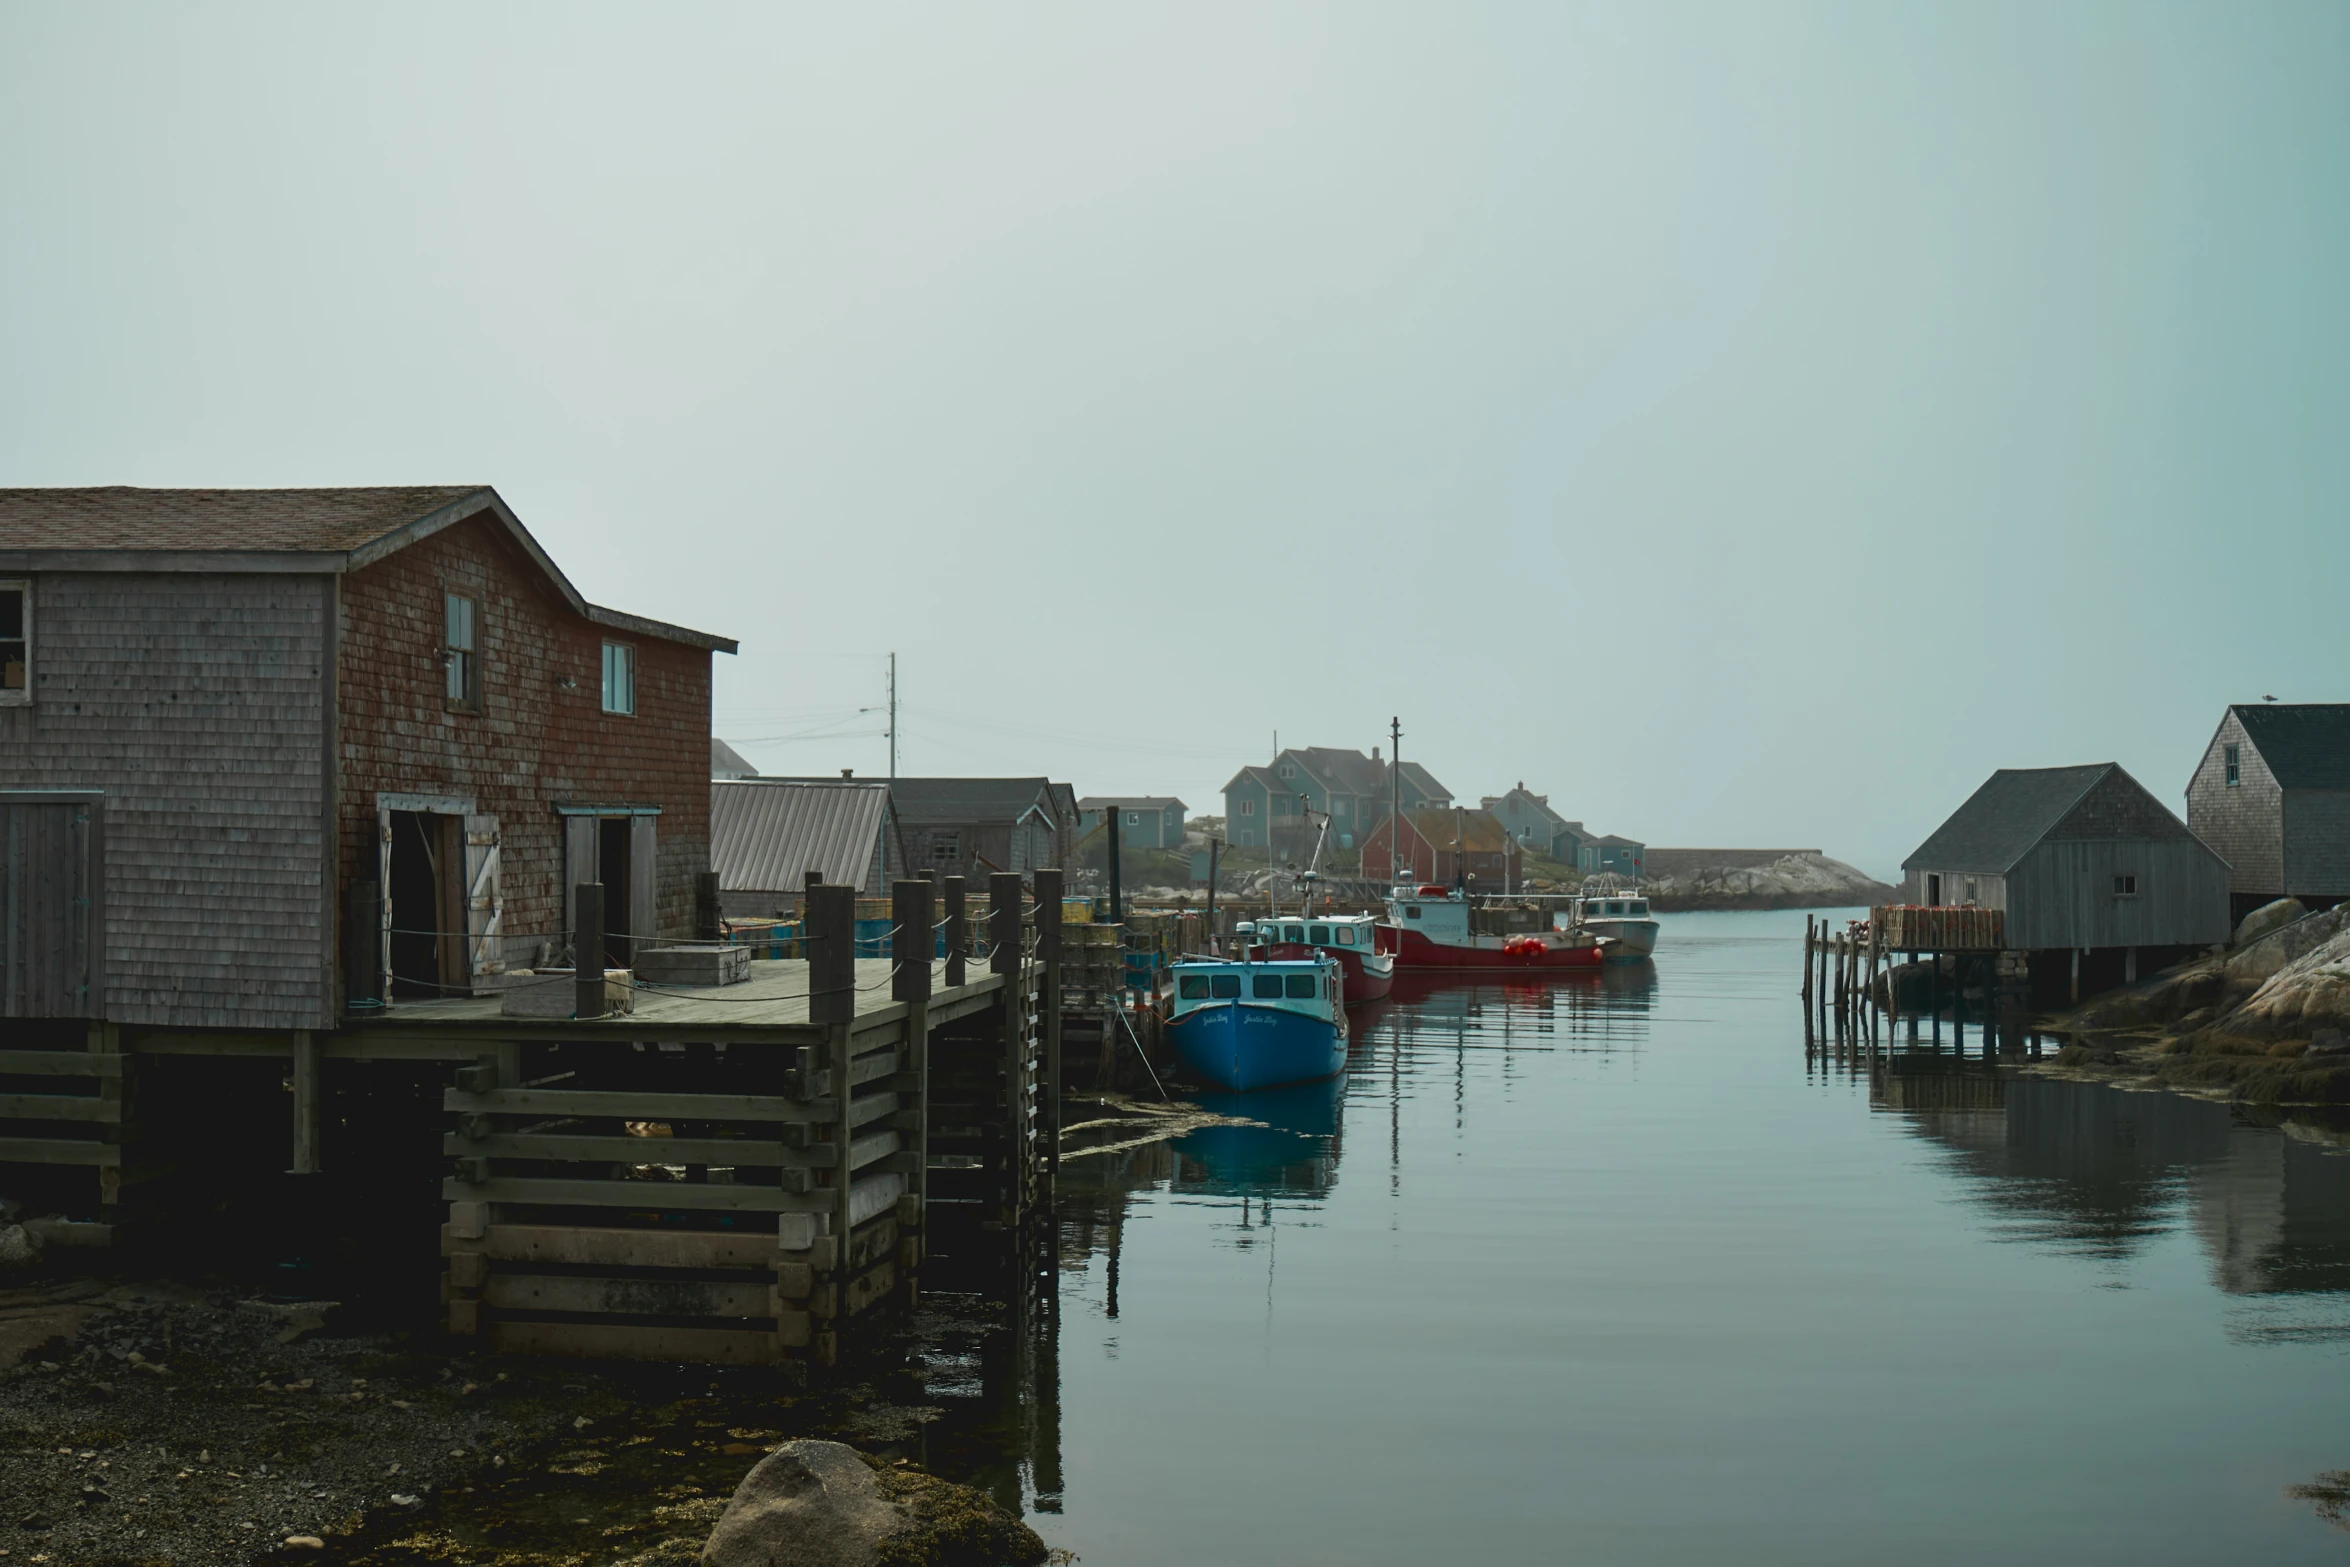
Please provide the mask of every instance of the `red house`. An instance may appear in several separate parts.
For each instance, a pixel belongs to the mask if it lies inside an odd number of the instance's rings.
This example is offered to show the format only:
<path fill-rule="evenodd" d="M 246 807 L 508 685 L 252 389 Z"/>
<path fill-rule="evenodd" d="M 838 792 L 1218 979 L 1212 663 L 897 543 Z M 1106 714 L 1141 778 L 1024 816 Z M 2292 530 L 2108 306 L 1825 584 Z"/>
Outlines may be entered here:
<path fill-rule="evenodd" d="M 1403 816 L 1401 855 L 1393 849 L 1394 825 L 1384 818 L 1372 831 L 1362 851 L 1363 875 L 1375 880 L 1452 884 L 1465 872 L 1477 889 L 1497 891 L 1518 885 L 1523 876 L 1521 848 L 1500 821 L 1487 811 L 1455 808 L 1408 811 Z"/>

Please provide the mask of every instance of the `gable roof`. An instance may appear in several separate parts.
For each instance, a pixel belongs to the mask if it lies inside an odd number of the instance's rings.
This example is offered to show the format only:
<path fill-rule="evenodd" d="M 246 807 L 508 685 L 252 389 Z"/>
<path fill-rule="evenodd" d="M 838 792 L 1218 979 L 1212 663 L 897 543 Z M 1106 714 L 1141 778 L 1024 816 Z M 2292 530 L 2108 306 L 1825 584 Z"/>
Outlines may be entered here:
<path fill-rule="evenodd" d="M 1408 810 L 1403 814 L 1414 836 L 1437 850 L 1450 850 L 1455 846 L 1456 834 L 1465 853 L 1520 853 L 1520 845 L 1497 818 L 1482 810 L 1446 807 Z M 1375 840 L 1380 829 L 1374 829 Z"/>
<path fill-rule="evenodd" d="M 1384 766 L 1357 750 L 1341 748 L 1305 747 L 1290 749 L 1282 754 L 1305 768 L 1324 788 L 1365 797 L 1384 795 L 1387 787 Z"/>
<path fill-rule="evenodd" d="M 1536 814 L 1550 823 L 1554 829 L 1568 826 L 1566 819 L 1548 804 L 1547 796 L 1531 793 L 1521 783 L 1501 796 L 1484 798 L 1481 803 L 1486 810 L 1508 809 L 1513 805 Z"/>
<path fill-rule="evenodd" d="M 2350 704 L 2232 704 L 2231 711 L 2281 787 L 2291 789 L 2350 789 Z"/>
<path fill-rule="evenodd" d="M 1222 792 L 1229 792 L 1243 782 L 1255 783 L 1269 792 L 1290 792 L 1284 782 L 1277 777 L 1268 765 L 1249 765 L 1241 768 L 1223 787 Z"/>
<path fill-rule="evenodd" d="M 490 486 L 489 485 L 283 489 L 147 489 L 128 486 L 0 489 L 0 570 L 348 574 L 468 518 L 488 513 L 527 555 L 577 614 L 612 628 L 729 653 L 737 652 L 736 641 L 589 604 Z"/>
<path fill-rule="evenodd" d="M 1084 797 L 1076 803 L 1081 811 L 1096 811 L 1105 809 L 1162 811 L 1171 806 L 1181 806 L 1185 803 L 1176 797 Z"/>
<path fill-rule="evenodd" d="M 827 884 L 865 887 L 888 804 L 887 784 L 843 781 L 810 783 L 751 779 L 713 781 L 709 862 L 719 876 L 722 891 L 790 893 L 803 888 L 807 870 L 819 870 Z"/>
<path fill-rule="evenodd" d="M 757 778 L 758 770 L 726 742 L 714 736 L 711 740 L 711 760 L 713 777 L 723 779 Z"/>
<path fill-rule="evenodd" d="M 1453 798 L 1452 792 L 1435 779 L 1433 775 L 1416 762 L 1406 761 L 1399 765 L 1403 775 L 1420 793 L 1429 798 L 1449 800 Z"/>
<path fill-rule="evenodd" d="M 1032 810 L 1042 811 L 1048 822 L 1056 820 L 1051 784 L 1044 778 L 900 778 L 888 784 L 897 820 L 907 825 L 948 825 L 989 822 L 1016 822 Z"/>
<path fill-rule="evenodd" d="M 2146 791 L 2116 763 L 2039 769 L 2003 769 L 1994 773 L 1904 864 L 1902 868 L 2006 873 L 2035 845 L 2055 831 L 2094 789 L 2116 774 L 2141 796 Z M 2145 800 L 2166 817 L 2178 836 L 2189 836 L 2187 829 L 2148 795 Z"/>

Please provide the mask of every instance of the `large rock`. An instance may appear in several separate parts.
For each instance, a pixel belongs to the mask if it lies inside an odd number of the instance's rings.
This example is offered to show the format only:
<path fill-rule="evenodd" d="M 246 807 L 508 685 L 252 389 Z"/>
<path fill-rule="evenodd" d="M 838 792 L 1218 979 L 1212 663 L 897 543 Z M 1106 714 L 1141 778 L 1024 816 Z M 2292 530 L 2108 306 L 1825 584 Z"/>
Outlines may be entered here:
<path fill-rule="evenodd" d="M 983 1493 L 924 1475 L 878 1470 L 853 1448 L 834 1442 L 801 1440 L 779 1447 L 744 1477 L 700 1554 L 705 1567 L 998 1567 L 1042 1561 L 1046 1550 L 1032 1530 L 1001 1512 Z"/>
<path fill-rule="evenodd" d="M 2282 898 L 2261 906 L 2246 915 L 2237 927 L 2229 943 L 2230 949 L 2240 949 L 2270 933 L 2303 917 L 2308 911 L 2298 899 Z"/>
<path fill-rule="evenodd" d="M 2225 965 L 2229 989 L 2241 993 L 2253 992 L 2297 960 L 2335 940 L 2350 924 L 2350 903 L 2326 912 L 2298 919 L 2269 930 L 2230 954 Z"/>
<path fill-rule="evenodd" d="M 2286 1039 L 2311 1036 L 2323 1030 L 2350 1029 L 2350 930 L 2338 930 L 2330 940 L 2299 955 L 2276 970 L 2243 1005 L 2216 1025 L 2228 1034 L 2252 1038 Z"/>

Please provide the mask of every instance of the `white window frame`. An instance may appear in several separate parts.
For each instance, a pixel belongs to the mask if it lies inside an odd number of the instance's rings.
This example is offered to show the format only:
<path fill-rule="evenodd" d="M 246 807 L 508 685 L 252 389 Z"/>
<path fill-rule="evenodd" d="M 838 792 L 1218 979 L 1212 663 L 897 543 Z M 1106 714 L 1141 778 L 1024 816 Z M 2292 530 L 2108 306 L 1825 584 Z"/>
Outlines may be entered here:
<path fill-rule="evenodd" d="M 635 716 L 635 676 L 634 645 L 607 640 L 602 643 L 600 678 L 601 709 L 607 716 Z M 619 655 L 618 665 L 625 689 L 617 692 L 617 706 L 614 676 L 615 654 Z"/>
<path fill-rule="evenodd" d="M 482 704 L 481 631 L 481 601 L 474 595 L 445 589 L 443 625 L 444 703 L 448 711 L 479 712 Z M 450 625 L 456 604 L 464 604 L 464 645 L 458 643 Z"/>
<path fill-rule="evenodd" d="M 2223 767 L 2224 787 L 2241 787 L 2241 753 L 2239 743 L 2228 743 L 2223 745 Z"/>
<path fill-rule="evenodd" d="M 29 579 L 0 579 L 0 590 L 18 590 L 22 596 L 22 629 L 25 648 L 25 684 L 20 690 L 0 689 L 0 706 L 32 705 L 35 680 L 36 650 L 33 581 Z"/>
<path fill-rule="evenodd" d="M 1256 801 L 1252 798 L 1244 798 L 1238 801 L 1238 814 L 1244 817 L 1254 816 Z"/>
<path fill-rule="evenodd" d="M 2139 878 L 2135 872 L 2128 873 L 2115 873 L 2114 897 L 2119 898 L 2135 898 L 2140 895 Z"/>

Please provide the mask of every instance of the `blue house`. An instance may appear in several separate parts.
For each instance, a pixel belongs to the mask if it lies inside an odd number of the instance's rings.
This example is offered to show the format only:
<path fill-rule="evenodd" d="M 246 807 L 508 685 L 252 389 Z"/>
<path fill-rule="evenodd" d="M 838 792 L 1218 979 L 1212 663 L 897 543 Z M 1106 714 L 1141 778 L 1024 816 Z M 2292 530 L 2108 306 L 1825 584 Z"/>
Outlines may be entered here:
<path fill-rule="evenodd" d="M 1078 802 L 1081 832 L 1090 833 L 1102 824 L 1106 812 L 1115 811 L 1120 815 L 1121 848 L 1179 848 L 1184 842 L 1185 803 L 1173 797 L 1087 797 Z"/>
<path fill-rule="evenodd" d="M 1547 796 L 1530 793 L 1521 782 L 1503 796 L 1482 798 L 1481 804 L 1520 845 L 1546 857 L 1553 857 L 1553 847 L 1560 832 L 1572 825 L 1549 806 Z"/>
<path fill-rule="evenodd" d="M 1641 877 L 1646 845 L 1620 836 L 1609 835 L 1595 840 L 1591 846 L 1596 852 L 1596 869 L 1629 878 Z"/>

